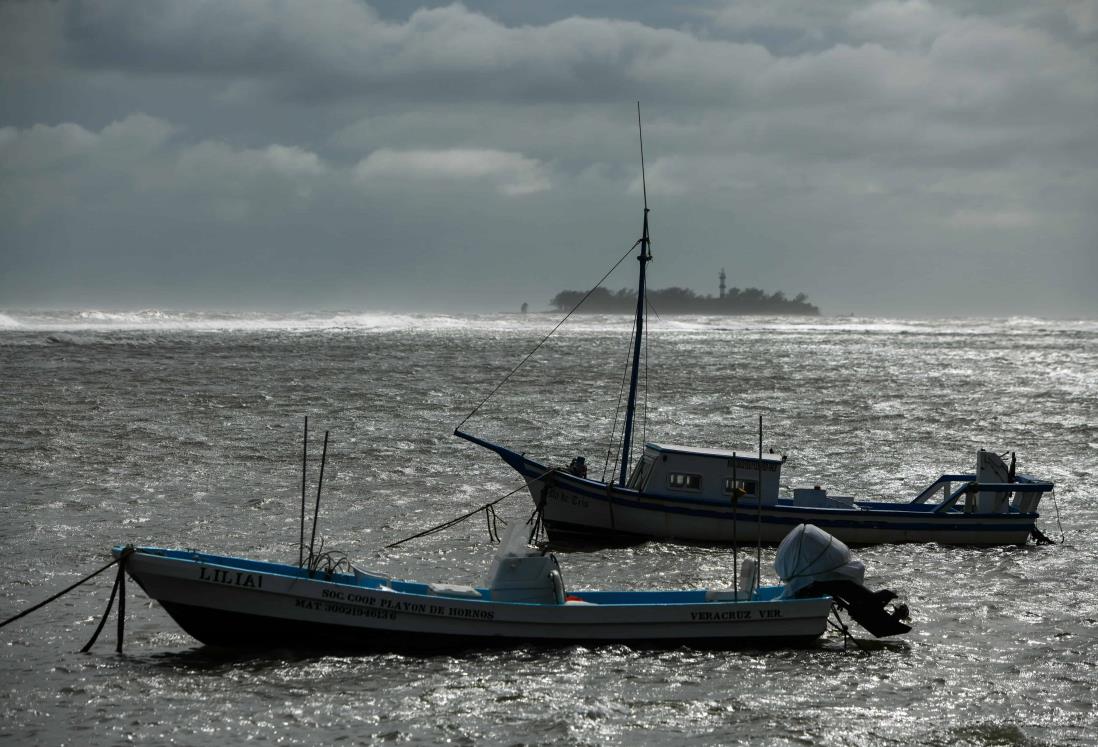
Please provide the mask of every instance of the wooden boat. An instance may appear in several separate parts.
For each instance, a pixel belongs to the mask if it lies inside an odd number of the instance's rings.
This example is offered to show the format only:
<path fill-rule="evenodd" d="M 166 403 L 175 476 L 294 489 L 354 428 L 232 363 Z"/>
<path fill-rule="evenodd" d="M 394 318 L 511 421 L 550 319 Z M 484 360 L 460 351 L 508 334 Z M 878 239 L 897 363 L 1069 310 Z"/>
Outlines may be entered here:
<path fill-rule="evenodd" d="M 654 591 L 565 590 L 558 560 L 553 555 L 513 541 L 504 546 L 493 561 L 487 585 L 479 588 L 401 580 L 351 567 L 350 572 L 323 572 L 296 565 L 158 547 L 136 547 L 124 560 L 126 573 L 189 634 L 206 645 L 239 648 L 335 648 L 381 650 L 431 650 L 516 644 L 621 643 L 636 645 L 677 645 L 726 646 L 746 644 L 787 645 L 809 642 L 823 635 L 835 595 L 804 588 L 807 575 L 795 569 L 787 572 L 798 577 L 797 594 L 787 593 L 791 586 L 755 586 L 755 575 L 747 571 L 737 589 Z M 891 635 L 908 631 L 894 613 L 884 613 L 887 620 L 874 634 Z M 870 611 L 880 619 L 884 604 L 870 603 Z M 860 563 L 850 561 L 855 581 L 860 582 Z M 121 557 L 128 548 L 114 547 L 115 557 Z M 823 575 L 820 582 L 839 577 Z"/>
<path fill-rule="evenodd" d="M 768 454 L 748 457 L 722 449 L 646 444 L 641 460 L 627 482 L 614 484 L 576 475 L 567 467 L 556 468 L 499 445 L 457 430 L 457 435 L 494 452 L 524 477 L 551 540 L 609 542 L 662 538 L 712 543 L 778 543 L 792 528 L 804 523 L 817 525 L 849 545 L 924 542 L 971 545 L 1024 544 L 1035 533 L 1039 498 L 1054 487 L 1052 483 L 1022 474 L 1009 476 L 999 455 L 980 450 L 976 474 L 942 474 L 908 502 L 860 501 L 848 496 L 830 495 L 821 488 L 795 489 L 790 497 L 779 497 L 778 484 L 783 458 Z"/>
<path fill-rule="evenodd" d="M 723 543 L 779 542 L 794 526 L 813 523 L 849 544 L 924 542 L 981 545 L 1024 544 L 1031 536 L 1042 537 L 1036 527 L 1041 496 L 1054 488 L 1052 482 L 1015 473 L 1013 455 L 1009 469 L 996 453 L 979 450 L 975 474 L 943 474 L 906 503 L 859 501 L 847 496 L 829 495 L 819 487 L 795 489 L 788 498 L 777 495 L 783 456 L 762 453 L 761 424 L 758 453 L 746 454 L 723 449 L 647 443 L 631 471 L 639 372 L 646 311 L 646 265 L 651 259 L 646 188 L 642 235 L 636 243 L 639 272 L 627 400 L 617 460 L 609 480 L 589 479 L 581 456 L 566 468 L 556 466 L 456 428 L 455 435 L 496 453 L 524 478 L 550 538 L 600 543 L 658 538 Z"/>

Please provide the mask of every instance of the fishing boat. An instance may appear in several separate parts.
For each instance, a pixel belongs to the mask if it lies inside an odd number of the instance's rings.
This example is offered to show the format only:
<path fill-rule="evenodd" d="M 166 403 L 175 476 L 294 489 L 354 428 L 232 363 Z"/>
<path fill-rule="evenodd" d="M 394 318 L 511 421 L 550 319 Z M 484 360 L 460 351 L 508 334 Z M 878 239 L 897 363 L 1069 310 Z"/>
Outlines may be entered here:
<path fill-rule="evenodd" d="M 887 608 L 893 592 L 872 592 L 861 585 L 864 566 L 850 557 L 849 550 L 819 530 L 800 529 L 776 565 L 791 580 L 783 585 L 759 586 L 751 557 L 746 560 L 735 588 L 662 591 L 567 590 L 557 557 L 527 544 L 524 532 L 513 532 L 494 557 L 484 586 L 408 581 L 354 567 L 320 570 L 305 566 L 165 548 L 117 546 L 112 550 L 127 574 L 189 634 L 204 644 L 218 647 L 393 650 L 434 650 L 479 648 L 520 643 L 732 646 L 746 644 L 776 646 L 809 643 L 824 634 L 834 602 L 878 636 L 907 633 L 906 607 Z"/>
<path fill-rule="evenodd" d="M 1008 478 L 1003 459 L 993 452 L 978 451 L 976 473 L 942 474 L 906 503 L 856 500 L 852 497 L 832 494 L 818 486 L 794 489 L 792 496 L 779 497 L 778 483 L 783 459 L 778 455 L 746 456 L 728 450 L 649 443 L 627 482 L 613 483 L 588 478 L 574 472 L 575 467 L 553 467 L 502 446 L 457 430 L 457 435 L 494 452 L 524 478 L 551 540 L 594 544 L 664 539 L 709 543 L 777 543 L 793 528 L 806 522 L 820 527 L 849 545 L 930 542 L 959 545 L 1020 545 L 1041 534 L 1036 526 L 1038 502 L 1043 494 L 1053 489 L 1052 483 L 1019 473 Z"/>
<path fill-rule="evenodd" d="M 645 443 L 634 467 L 634 424 L 637 413 L 638 383 L 646 316 L 646 267 L 651 258 L 642 137 L 641 163 L 644 204 L 642 235 L 636 243 L 639 278 L 631 344 L 628 393 L 616 462 L 610 480 L 589 478 L 583 456 L 566 466 L 556 465 L 461 430 L 480 405 L 454 430 L 455 435 L 494 452 L 523 477 L 551 540 L 603 543 L 661 538 L 713 543 L 750 542 L 778 543 L 794 527 L 806 523 L 819 526 L 848 544 L 924 542 L 973 545 L 1025 544 L 1030 537 L 1043 538 L 1036 525 L 1041 497 L 1054 488 L 1053 482 L 1016 473 L 1016 459 L 1012 454 L 1009 468 L 1000 454 L 982 450 L 977 452 L 975 472 L 942 474 L 906 502 L 868 501 L 830 493 L 818 486 L 793 489 L 791 496 L 779 497 L 779 476 L 785 457 L 762 452 L 761 423 L 758 451 L 747 453 L 718 448 Z"/>

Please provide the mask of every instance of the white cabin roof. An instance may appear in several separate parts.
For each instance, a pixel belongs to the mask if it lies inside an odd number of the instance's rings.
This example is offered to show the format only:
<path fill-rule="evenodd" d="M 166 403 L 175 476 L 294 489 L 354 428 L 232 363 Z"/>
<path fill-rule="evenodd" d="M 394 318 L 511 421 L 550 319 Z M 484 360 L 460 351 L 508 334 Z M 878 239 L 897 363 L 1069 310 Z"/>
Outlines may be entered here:
<path fill-rule="evenodd" d="M 645 448 L 654 450 L 661 453 L 672 453 L 732 459 L 734 452 L 730 450 L 712 448 L 650 443 L 646 443 Z M 735 455 L 738 460 L 758 460 L 758 451 L 748 449 L 743 451 L 736 450 Z M 763 452 L 762 457 L 764 462 L 782 462 L 782 455 Z"/>

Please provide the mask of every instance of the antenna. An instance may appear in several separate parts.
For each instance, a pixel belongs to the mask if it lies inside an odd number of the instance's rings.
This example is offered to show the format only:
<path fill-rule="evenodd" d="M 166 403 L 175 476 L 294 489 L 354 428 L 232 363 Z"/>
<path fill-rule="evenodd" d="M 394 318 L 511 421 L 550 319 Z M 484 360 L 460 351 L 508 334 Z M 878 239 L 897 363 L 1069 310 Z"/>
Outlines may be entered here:
<path fill-rule="evenodd" d="M 645 166 L 643 143 L 643 134 L 641 122 L 640 103 L 638 99 L 637 104 L 638 135 L 639 137 L 641 162 L 642 172 L 642 190 L 644 202 L 644 208 L 646 214 L 648 211 L 646 189 Z"/>
<path fill-rule="evenodd" d="M 303 446 L 302 478 L 301 491 L 300 519 L 299 532 L 299 567 L 304 566 L 304 537 L 306 494 L 307 461 L 308 443 L 308 417 L 306 414 L 305 419 Z"/>
<path fill-rule="evenodd" d="M 761 413 L 758 417 L 758 454 L 756 492 L 757 511 L 756 542 L 756 566 L 757 570 L 756 581 L 756 590 L 761 582 L 761 529 L 763 469 L 763 417 Z"/>
<path fill-rule="evenodd" d="M 309 561 L 310 568 L 312 568 L 318 516 L 324 473 L 329 435 L 329 431 L 325 431 L 322 454 L 322 458 L 315 505 L 310 544 Z M 312 574 L 312 570 L 310 570 L 310 577 Z"/>
<path fill-rule="evenodd" d="M 738 508 L 737 477 L 737 471 L 736 464 L 737 454 L 733 450 L 732 461 L 732 482 L 731 486 L 732 518 L 733 563 L 733 587 L 736 591 L 736 599 L 739 600 L 738 559 L 737 517 Z"/>
<path fill-rule="evenodd" d="M 639 265 L 637 300 L 633 331 L 633 350 L 630 368 L 630 383 L 621 443 L 621 456 L 618 485 L 623 488 L 627 482 L 632 442 L 641 348 L 644 337 L 644 323 L 646 311 L 646 290 L 645 269 L 646 263 L 652 259 L 651 255 L 648 222 L 648 213 L 643 148 L 643 134 L 640 117 L 640 102 L 637 101 L 638 133 L 640 144 L 642 172 L 642 188 L 644 195 L 644 207 L 642 237 L 633 245 L 640 248 L 637 258 Z"/>

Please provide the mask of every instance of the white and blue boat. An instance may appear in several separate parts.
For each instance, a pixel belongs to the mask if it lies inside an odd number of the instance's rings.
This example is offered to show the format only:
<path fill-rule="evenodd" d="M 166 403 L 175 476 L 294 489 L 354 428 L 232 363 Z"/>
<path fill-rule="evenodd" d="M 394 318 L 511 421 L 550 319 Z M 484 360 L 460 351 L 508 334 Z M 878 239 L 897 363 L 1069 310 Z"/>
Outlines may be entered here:
<path fill-rule="evenodd" d="M 636 243 L 639 275 L 626 406 L 616 461 L 609 480 L 590 479 L 581 456 L 564 468 L 460 430 L 472 413 L 454 430 L 455 435 L 494 452 L 523 477 L 551 539 L 603 543 L 658 538 L 713 543 L 778 543 L 793 528 L 804 523 L 815 524 L 849 544 L 924 542 L 973 545 L 1025 544 L 1031 536 L 1042 537 L 1036 527 L 1041 496 L 1054 489 L 1053 482 L 1015 473 L 1014 456 L 1009 467 L 998 454 L 980 449 L 974 474 L 942 474 L 906 502 L 872 502 L 829 493 L 818 486 L 794 489 L 791 496 L 779 497 L 778 485 L 784 456 L 761 453 L 761 426 L 758 452 L 749 454 L 722 449 L 647 443 L 633 465 L 634 429 L 646 310 L 646 265 L 651 260 L 646 189 L 642 235 Z M 611 443 L 620 437 L 612 432 Z"/>
<path fill-rule="evenodd" d="M 529 643 L 555 645 L 574 643 L 597 644 L 729 646 L 748 644 L 780 646 L 810 642 L 824 634 L 833 602 L 837 602 L 877 636 L 907 633 L 906 608 L 891 610 L 884 608 L 894 595 L 870 592 L 860 585 L 863 569 L 844 547 L 822 534 L 802 533 L 803 539 L 830 553 L 812 569 L 801 558 L 822 558 L 821 552 L 790 546 L 780 567 L 795 583 L 758 587 L 753 569 L 745 568 L 737 588 L 660 591 L 566 590 L 558 561 L 553 554 L 525 545 L 525 534 L 503 546 L 495 558 L 483 587 L 399 580 L 388 575 L 350 567 L 348 572 L 315 570 L 305 566 L 157 547 L 114 547 L 115 558 L 123 558 L 126 573 L 192 637 L 214 647 L 257 648 L 397 650 L 469 649 Z"/>
<path fill-rule="evenodd" d="M 850 545 L 919 542 L 967 545 L 1024 545 L 1036 531 L 1037 507 L 1042 495 L 1053 489 L 1053 483 L 1011 472 L 998 454 L 979 450 L 976 473 L 942 474 L 908 502 L 863 501 L 831 493 L 819 487 L 794 489 L 791 496 L 779 497 L 780 455 L 745 456 L 728 450 L 648 443 L 637 465 L 625 483 L 604 482 L 578 475 L 572 467 L 554 467 L 499 445 L 457 430 L 457 435 L 492 451 L 523 476 L 551 540 L 592 544 L 666 539 L 708 543 L 777 544 L 798 524 L 814 524 Z"/>

